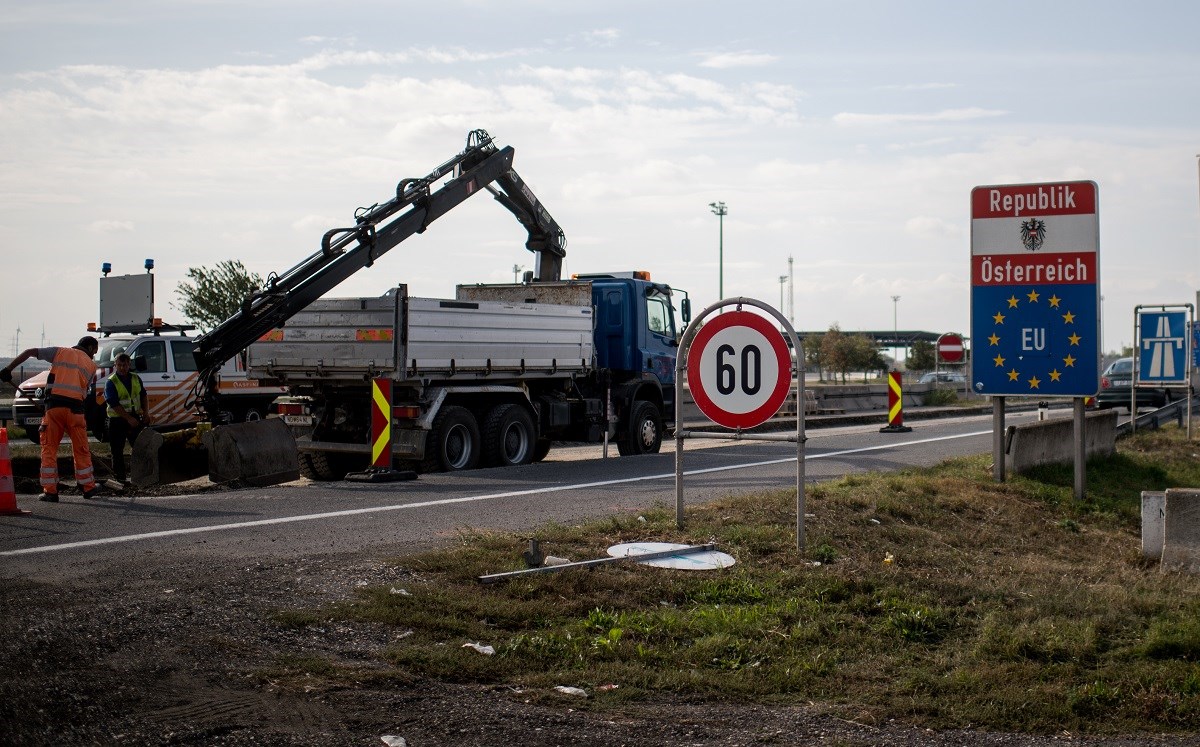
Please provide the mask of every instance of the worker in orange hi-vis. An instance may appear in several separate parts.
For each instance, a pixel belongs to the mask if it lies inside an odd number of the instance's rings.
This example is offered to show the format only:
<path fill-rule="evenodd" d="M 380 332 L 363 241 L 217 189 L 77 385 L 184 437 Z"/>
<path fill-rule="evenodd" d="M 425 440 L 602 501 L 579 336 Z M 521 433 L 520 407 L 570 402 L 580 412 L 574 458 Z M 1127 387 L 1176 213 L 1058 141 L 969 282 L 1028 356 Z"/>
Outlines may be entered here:
<path fill-rule="evenodd" d="M 44 347 L 25 350 L 0 371 L 0 381 L 12 382 L 12 369 L 30 358 L 51 362 L 41 438 L 41 462 L 40 481 L 43 491 L 40 501 L 58 502 L 58 446 L 65 432 L 72 442 L 75 476 L 85 499 L 95 498 L 103 489 L 96 484 L 87 435 L 84 411 L 84 400 L 96 371 L 93 358 L 99 347 L 96 338 L 84 336 L 75 347 Z"/>

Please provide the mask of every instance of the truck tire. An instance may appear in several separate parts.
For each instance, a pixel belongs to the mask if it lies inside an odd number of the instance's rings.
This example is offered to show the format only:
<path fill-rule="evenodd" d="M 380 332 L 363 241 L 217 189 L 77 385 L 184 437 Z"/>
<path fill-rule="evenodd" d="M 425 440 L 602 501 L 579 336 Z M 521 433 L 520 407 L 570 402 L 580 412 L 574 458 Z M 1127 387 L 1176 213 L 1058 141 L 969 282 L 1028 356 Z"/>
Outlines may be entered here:
<path fill-rule="evenodd" d="M 445 471 L 449 472 L 477 468 L 480 458 L 480 431 L 475 418 L 469 409 L 458 406 L 448 406 L 443 408 L 434 421 L 426 445 L 426 456 L 422 463 L 422 472 Z"/>
<path fill-rule="evenodd" d="M 629 428 L 624 438 L 617 441 L 619 455 L 625 456 L 658 453 L 662 443 L 662 419 L 658 407 L 652 402 L 643 400 L 635 402 L 629 422 Z"/>
<path fill-rule="evenodd" d="M 512 466 L 532 463 L 537 440 L 533 420 L 526 408 L 516 404 L 505 404 L 493 407 L 486 418 L 483 431 L 484 464 L 488 466 Z"/>
<path fill-rule="evenodd" d="M 343 455 L 320 452 L 300 452 L 298 455 L 299 467 L 301 475 L 311 480 L 323 482 L 341 481 L 351 469 Z"/>
<path fill-rule="evenodd" d="M 532 462 L 537 463 L 542 461 L 546 458 L 550 451 L 552 446 L 552 441 L 548 438 L 540 438 L 535 442 L 532 457 Z"/>

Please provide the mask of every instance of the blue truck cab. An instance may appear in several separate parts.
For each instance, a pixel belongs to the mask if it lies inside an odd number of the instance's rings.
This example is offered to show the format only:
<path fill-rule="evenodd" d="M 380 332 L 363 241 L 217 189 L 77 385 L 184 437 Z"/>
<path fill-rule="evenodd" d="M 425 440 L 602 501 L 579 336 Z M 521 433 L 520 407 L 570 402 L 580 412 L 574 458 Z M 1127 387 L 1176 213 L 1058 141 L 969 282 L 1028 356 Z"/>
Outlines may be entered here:
<path fill-rule="evenodd" d="M 614 404 L 623 410 L 621 421 L 628 422 L 630 439 L 622 439 L 644 444 L 645 450 L 657 450 L 654 440 L 661 440 L 662 421 L 673 421 L 676 404 L 674 400 L 675 371 L 679 340 L 690 317 L 690 305 L 685 293 L 677 311 L 672 299 L 680 292 L 664 284 L 652 282 L 648 272 L 636 272 L 575 275 L 573 279 L 590 281 L 595 315 L 594 337 L 597 367 L 608 373 Z M 651 424 L 645 419 L 656 414 L 655 435 L 650 434 Z M 643 403 L 652 404 L 657 413 L 652 413 Z"/>

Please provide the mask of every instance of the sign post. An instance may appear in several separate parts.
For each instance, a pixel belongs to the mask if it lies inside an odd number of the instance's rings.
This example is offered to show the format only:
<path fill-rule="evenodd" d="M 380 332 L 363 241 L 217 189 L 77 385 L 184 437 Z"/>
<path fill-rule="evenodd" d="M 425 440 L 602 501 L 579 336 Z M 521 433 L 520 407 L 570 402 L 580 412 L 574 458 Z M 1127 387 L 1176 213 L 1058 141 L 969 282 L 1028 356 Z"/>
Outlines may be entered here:
<path fill-rule="evenodd" d="M 801 551 L 805 549 L 804 526 L 804 356 L 802 344 L 787 318 L 765 303 L 751 298 L 737 297 L 716 302 L 694 317 L 681 338 L 676 366 L 676 404 L 683 401 L 683 383 L 686 377 L 694 400 L 706 418 L 735 432 L 693 432 L 684 430 L 680 406 L 676 406 L 676 503 L 678 528 L 683 528 L 683 443 L 685 438 L 707 438 L 795 442 L 797 446 L 796 467 L 796 546 Z M 793 379 L 792 349 L 796 358 L 797 403 L 795 434 L 749 434 L 744 430 L 756 427 L 776 414 L 786 399 Z M 758 308 L 775 319 L 779 326 L 772 325 L 768 317 L 743 310 L 743 305 Z M 706 318 L 728 306 L 737 306 L 733 312 L 720 314 L 705 324 Z"/>
<path fill-rule="evenodd" d="M 1187 439 L 1191 440 L 1191 406 L 1190 387 L 1194 325 L 1192 320 L 1193 308 L 1191 304 L 1174 305 L 1139 305 L 1135 307 L 1135 354 L 1130 406 L 1132 429 L 1136 431 L 1137 421 L 1136 413 L 1137 389 L 1144 387 L 1184 389 L 1188 400 Z"/>
<path fill-rule="evenodd" d="M 1094 181 L 1070 182 L 976 187 L 972 192 L 971 265 L 971 338 L 973 342 L 972 388 L 978 393 L 995 397 L 994 430 L 995 479 L 1003 481 L 1004 396 L 1068 397 L 1083 398 L 1094 395 L 1099 388 L 1100 357 L 1098 188 Z M 1083 407 L 1075 406 L 1075 439 L 1082 444 L 1084 424 Z M 1076 458 L 1076 498 L 1083 498 L 1083 464 Z"/>

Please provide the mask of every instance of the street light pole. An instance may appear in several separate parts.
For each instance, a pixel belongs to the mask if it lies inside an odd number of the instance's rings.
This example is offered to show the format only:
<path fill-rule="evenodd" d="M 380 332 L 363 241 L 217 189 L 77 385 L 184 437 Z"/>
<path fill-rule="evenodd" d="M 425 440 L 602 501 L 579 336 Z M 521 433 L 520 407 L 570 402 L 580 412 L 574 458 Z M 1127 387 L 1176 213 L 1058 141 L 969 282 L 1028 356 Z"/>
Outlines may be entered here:
<path fill-rule="evenodd" d="M 719 219 L 719 273 L 718 300 L 724 300 L 723 283 L 723 220 L 728 211 L 725 202 L 714 202 L 709 205 L 711 210 Z"/>
<path fill-rule="evenodd" d="M 780 313 L 783 314 L 784 302 L 784 291 L 785 285 L 788 279 L 788 275 L 779 275 L 780 289 Z"/>
<path fill-rule="evenodd" d="M 894 311 L 894 341 L 897 345 L 893 350 L 894 358 L 894 369 L 898 370 L 898 304 L 900 298 L 899 294 L 891 296 L 893 301 Z"/>

